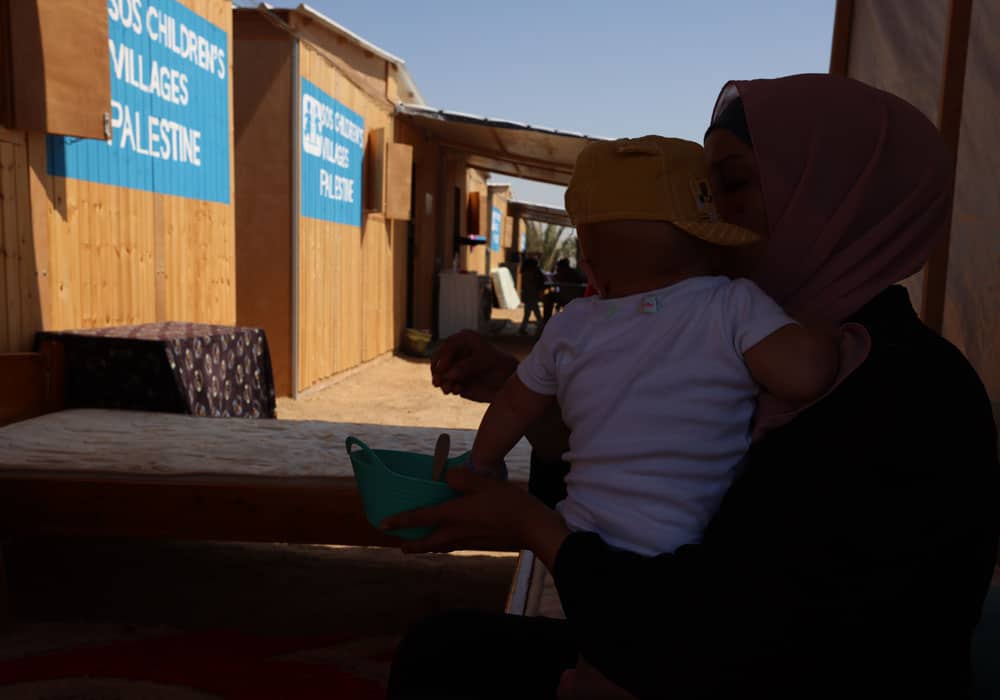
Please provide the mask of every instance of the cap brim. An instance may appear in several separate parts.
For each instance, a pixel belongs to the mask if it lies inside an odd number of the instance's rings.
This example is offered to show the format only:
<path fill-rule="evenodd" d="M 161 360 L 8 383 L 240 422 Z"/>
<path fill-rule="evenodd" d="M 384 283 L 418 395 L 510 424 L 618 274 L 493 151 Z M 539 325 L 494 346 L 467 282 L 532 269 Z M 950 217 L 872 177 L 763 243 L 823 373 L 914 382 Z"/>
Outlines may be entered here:
<path fill-rule="evenodd" d="M 756 243 L 760 238 L 756 233 L 741 227 L 721 222 L 679 222 L 673 221 L 674 225 L 693 236 L 711 244 L 723 246 L 743 246 Z"/>

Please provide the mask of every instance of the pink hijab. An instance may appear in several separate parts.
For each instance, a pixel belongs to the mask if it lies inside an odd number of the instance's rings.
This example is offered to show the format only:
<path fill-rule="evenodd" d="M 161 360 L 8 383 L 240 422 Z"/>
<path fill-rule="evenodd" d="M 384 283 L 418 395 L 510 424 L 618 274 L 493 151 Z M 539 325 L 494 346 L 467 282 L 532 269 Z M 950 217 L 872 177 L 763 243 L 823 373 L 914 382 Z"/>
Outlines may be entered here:
<path fill-rule="evenodd" d="M 713 113 L 713 122 L 737 95 L 742 100 L 759 172 L 769 230 L 768 252 L 752 276 L 759 285 L 792 314 L 837 325 L 891 285 L 919 271 L 947 230 L 952 211 L 953 173 L 952 156 L 933 125 L 912 105 L 890 94 L 850 79 L 821 73 L 773 79 L 729 82 L 722 90 Z M 863 363 L 870 349 L 870 338 L 862 325 L 848 324 L 841 327 L 840 372 L 831 392 Z M 808 406 L 785 405 L 770 395 L 761 395 L 754 430 L 755 439 L 790 420 Z"/>
<path fill-rule="evenodd" d="M 952 209 L 953 175 L 952 156 L 932 123 L 905 100 L 848 78 L 821 73 L 772 79 L 730 82 L 723 88 L 713 113 L 713 122 L 736 95 L 742 99 L 760 175 L 770 233 L 768 254 L 753 276 L 760 286 L 792 313 L 836 323 L 851 315 L 889 286 L 920 270 L 946 231 Z"/>

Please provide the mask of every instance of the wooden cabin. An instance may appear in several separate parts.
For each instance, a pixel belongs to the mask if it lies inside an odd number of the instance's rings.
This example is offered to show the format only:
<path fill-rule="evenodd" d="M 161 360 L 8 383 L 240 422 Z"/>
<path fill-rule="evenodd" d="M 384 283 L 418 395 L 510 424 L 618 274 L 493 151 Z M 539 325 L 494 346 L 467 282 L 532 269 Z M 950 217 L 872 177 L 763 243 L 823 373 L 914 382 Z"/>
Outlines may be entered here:
<path fill-rule="evenodd" d="M 226 0 L 148 0 L 141 6 L 126 0 L 77 0 L 69 4 L 37 0 L 0 0 L 0 131 L 0 352 L 30 350 L 37 331 L 132 324 L 162 320 L 226 323 L 236 322 L 236 271 L 232 178 L 232 5 Z"/>
<path fill-rule="evenodd" d="M 0 36 L 11 48 L 0 55 L 0 351 L 30 351 L 37 331 L 124 325 L 167 320 L 260 326 L 268 333 L 278 395 L 293 395 L 396 349 L 404 327 L 437 329 L 439 274 L 456 269 L 484 275 L 506 260 L 514 236 L 506 211 L 509 189 L 490 185 L 491 171 L 565 185 L 585 136 L 428 108 L 401 60 L 305 5 L 291 9 L 235 8 L 226 0 L 85 0 L 66 4 L 33 0 L 0 0 Z"/>
<path fill-rule="evenodd" d="M 240 324 L 263 327 L 268 335 L 278 395 L 294 395 L 334 375 L 394 350 L 406 321 L 406 276 L 408 225 L 411 215 L 412 147 L 398 142 L 394 128 L 395 101 L 400 90 L 415 90 L 400 75 L 403 61 L 370 45 L 311 9 L 275 10 L 263 8 L 234 10 L 236 170 L 237 319 Z"/>

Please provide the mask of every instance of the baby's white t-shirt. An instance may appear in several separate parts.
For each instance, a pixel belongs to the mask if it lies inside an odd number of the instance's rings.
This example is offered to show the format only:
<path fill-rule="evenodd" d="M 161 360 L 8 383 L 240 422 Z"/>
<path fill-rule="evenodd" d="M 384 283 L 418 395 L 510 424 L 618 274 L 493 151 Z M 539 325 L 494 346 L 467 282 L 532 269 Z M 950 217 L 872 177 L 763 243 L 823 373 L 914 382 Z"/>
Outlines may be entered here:
<path fill-rule="evenodd" d="M 571 463 L 566 498 L 557 507 L 571 529 L 597 532 L 612 546 L 647 555 L 669 552 L 684 544 L 696 542 L 721 501 L 750 442 L 750 428 L 758 389 L 741 355 L 779 328 L 794 323 L 770 297 L 748 280 L 698 276 L 653 292 L 606 300 L 596 296 L 575 300 L 549 321 L 530 355 L 520 365 L 517 372 L 522 383 L 537 393 L 556 396 L 571 434 L 565 459 Z"/>

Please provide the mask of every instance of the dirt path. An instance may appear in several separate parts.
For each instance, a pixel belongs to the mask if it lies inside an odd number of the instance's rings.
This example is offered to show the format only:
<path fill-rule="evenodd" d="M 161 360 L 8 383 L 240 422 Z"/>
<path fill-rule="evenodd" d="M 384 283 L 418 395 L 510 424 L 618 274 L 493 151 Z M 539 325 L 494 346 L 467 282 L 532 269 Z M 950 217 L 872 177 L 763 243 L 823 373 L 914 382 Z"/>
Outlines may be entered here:
<path fill-rule="evenodd" d="M 277 407 L 279 419 L 328 421 L 455 429 L 477 429 L 487 405 L 443 394 L 431 384 L 429 361 L 392 356 L 377 359 L 362 367 L 333 380 L 324 387 L 306 392 L 297 400 L 279 398 Z M 506 334 L 494 339 L 494 343 L 505 351 L 523 359 L 530 350 L 532 341 L 528 337 Z"/>
<path fill-rule="evenodd" d="M 446 396 L 431 385 L 429 362 L 398 357 L 389 357 L 376 360 L 361 369 L 318 390 L 309 392 L 297 400 L 278 399 L 278 415 L 280 419 L 329 421 L 454 429 L 476 429 L 487 406 L 452 396 Z"/>

